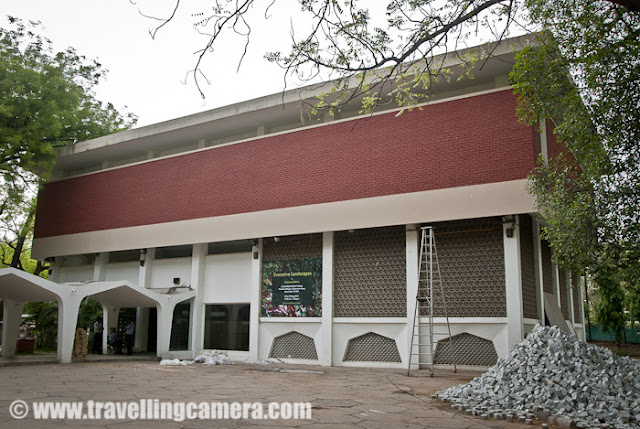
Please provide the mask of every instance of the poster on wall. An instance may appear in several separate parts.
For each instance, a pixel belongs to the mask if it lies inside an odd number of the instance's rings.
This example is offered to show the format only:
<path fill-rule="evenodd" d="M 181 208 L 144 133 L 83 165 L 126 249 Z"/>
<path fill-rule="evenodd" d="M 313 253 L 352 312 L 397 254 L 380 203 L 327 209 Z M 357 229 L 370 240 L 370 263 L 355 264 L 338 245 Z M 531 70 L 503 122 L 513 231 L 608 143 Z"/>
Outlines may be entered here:
<path fill-rule="evenodd" d="M 322 258 L 302 258 L 290 260 L 268 260 L 263 262 L 262 311 L 262 317 L 321 317 L 322 289 L 321 285 L 322 273 Z"/>

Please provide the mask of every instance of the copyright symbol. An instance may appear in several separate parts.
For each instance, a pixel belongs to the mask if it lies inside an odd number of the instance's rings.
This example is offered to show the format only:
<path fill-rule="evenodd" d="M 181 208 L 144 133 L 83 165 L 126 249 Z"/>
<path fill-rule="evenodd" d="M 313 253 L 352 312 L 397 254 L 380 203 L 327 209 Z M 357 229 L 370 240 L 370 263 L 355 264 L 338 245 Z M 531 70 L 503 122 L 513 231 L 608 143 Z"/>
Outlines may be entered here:
<path fill-rule="evenodd" d="M 28 405 L 25 401 L 17 399 L 19 400 L 15 400 L 11 403 L 9 411 L 11 416 L 15 419 L 22 419 L 26 417 L 29 411 Z"/>

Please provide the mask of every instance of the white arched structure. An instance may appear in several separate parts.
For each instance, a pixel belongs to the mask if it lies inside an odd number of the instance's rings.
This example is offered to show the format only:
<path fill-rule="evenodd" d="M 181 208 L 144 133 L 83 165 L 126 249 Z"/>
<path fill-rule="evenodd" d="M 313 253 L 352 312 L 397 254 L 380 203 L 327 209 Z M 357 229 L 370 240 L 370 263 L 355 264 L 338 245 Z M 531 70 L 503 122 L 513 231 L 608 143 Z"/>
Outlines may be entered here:
<path fill-rule="evenodd" d="M 156 307 L 158 316 L 157 321 L 158 325 L 157 354 L 161 356 L 169 351 L 169 344 L 174 306 L 179 303 L 194 298 L 195 291 L 172 294 L 163 294 L 152 291 L 127 281 L 107 281 L 59 284 L 13 268 L 0 269 L 0 298 L 4 303 L 4 310 L 1 357 L 14 357 L 23 306 L 27 302 L 58 301 L 58 338 L 57 357 L 62 364 L 71 362 L 73 345 L 80 303 L 88 296 L 103 304 L 103 315 L 105 329 L 116 325 L 118 312 L 121 307 Z M 103 336 L 103 350 L 106 349 L 106 336 Z"/>

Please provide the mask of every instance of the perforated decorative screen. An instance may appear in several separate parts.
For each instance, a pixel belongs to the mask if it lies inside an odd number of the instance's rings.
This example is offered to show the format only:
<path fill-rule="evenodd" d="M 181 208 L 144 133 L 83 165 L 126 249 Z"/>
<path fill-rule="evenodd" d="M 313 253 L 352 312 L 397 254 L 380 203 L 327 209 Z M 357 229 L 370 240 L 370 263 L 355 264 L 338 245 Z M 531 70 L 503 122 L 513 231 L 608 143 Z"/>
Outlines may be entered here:
<path fill-rule="evenodd" d="M 522 287 L 523 309 L 523 315 L 525 318 L 538 319 L 536 295 L 535 274 L 535 263 L 534 254 L 532 220 L 529 215 L 519 215 L 520 229 L 520 241 L 521 263 Z"/>
<path fill-rule="evenodd" d="M 566 277 L 566 273 L 563 269 L 558 271 L 559 288 L 560 304 L 562 313 L 565 320 L 569 320 L 568 303 L 567 290 Z"/>
<path fill-rule="evenodd" d="M 493 366 L 497 361 L 498 357 L 493 342 L 468 333 L 463 333 L 438 341 L 435 352 L 434 363 L 439 364 L 454 364 L 454 358 L 457 365 L 470 365 Z"/>
<path fill-rule="evenodd" d="M 401 362 L 401 360 L 395 340 L 372 332 L 350 339 L 348 343 L 343 361 L 390 362 Z"/>
<path fill-rule="evenodd" d="M 406 317 L 406 226 L 390 227 L 336 232 L 334 240 L 334 317 Z"/>
<path fill-rule="evenodd" d="M 314 339 L 295 331 L 290 332 L 274 338 L 269 356 L 271 358 L 280 358 L 299 359 L 318 360 Z"/>
<path fill-rule="evenodd" d="M 436 245 L 447 309 L 449 317 L 506 317 L 506 301 L 502 223 L 500 218 L 484 218 L 434 224 Z M 434 316 L 444 316 L 441 294 L 437 284 L 434 288 Z"/>

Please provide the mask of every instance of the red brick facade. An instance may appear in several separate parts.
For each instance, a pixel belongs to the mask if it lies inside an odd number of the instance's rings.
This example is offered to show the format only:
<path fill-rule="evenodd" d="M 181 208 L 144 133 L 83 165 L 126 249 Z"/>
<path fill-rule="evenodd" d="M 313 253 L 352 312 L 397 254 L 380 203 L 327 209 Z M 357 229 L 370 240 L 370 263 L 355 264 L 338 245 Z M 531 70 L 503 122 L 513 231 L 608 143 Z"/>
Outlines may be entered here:
<path fill-rule="evenodd" d="M 392 113 L 270 136 L 246 142 L 49 183 L 40 194 L 35 235 L 39 238 L 75 233 L 168 222 L 370 197 L 505 181 L 525 178 L 534 165 L 536 129 L 520 124 L 515 115 L 516 101 L 510 90 L 436 104 L 398 116 Z"/>

